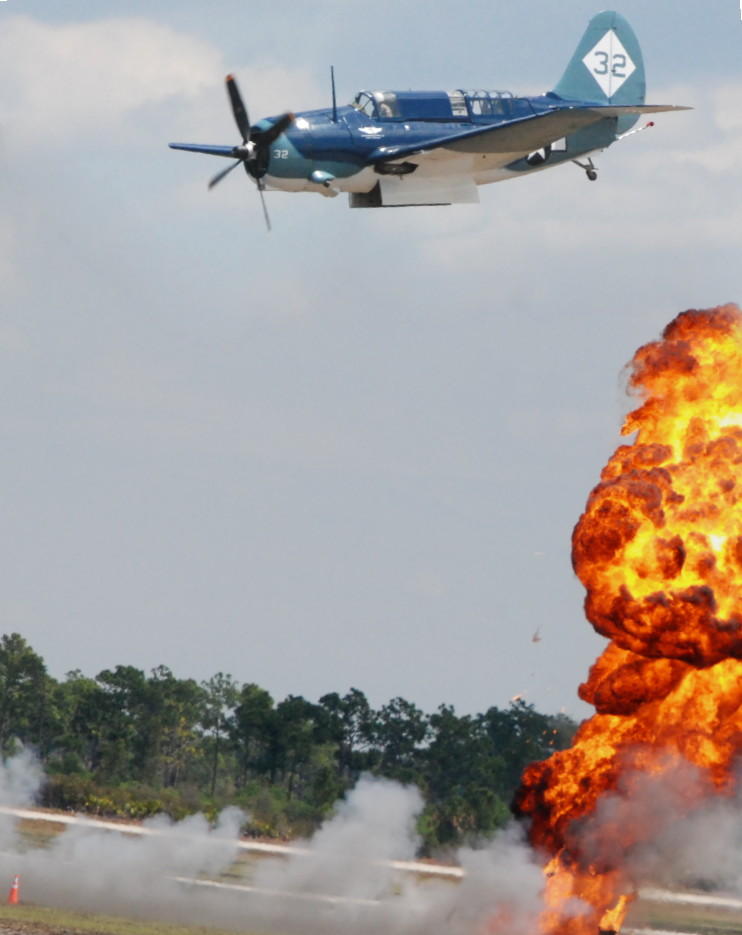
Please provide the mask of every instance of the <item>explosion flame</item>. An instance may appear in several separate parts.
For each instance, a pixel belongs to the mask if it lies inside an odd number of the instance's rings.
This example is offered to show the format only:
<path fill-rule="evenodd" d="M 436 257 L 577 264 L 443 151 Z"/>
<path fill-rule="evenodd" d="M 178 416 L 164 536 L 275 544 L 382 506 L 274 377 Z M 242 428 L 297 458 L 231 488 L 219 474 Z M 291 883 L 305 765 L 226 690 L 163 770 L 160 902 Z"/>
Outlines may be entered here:
<path fill-rule="evenodd" d="M 595 706 L 597 714 L 581 725 L 572 747 L 526 769 L 515 803 L 518 813 L 531 817 L 530 838 L 535 847 L 552 856 L 546 870 L 546 908 L 541 918 L 541 931 L 553 935 L 590 935 L 619 929 L 635 887 L 626 870 L 628 855 L 660 832 L 661 815 L 624 806 L 643 777 L 670 778 L 680 763 L 693 763 L 695 780 L 687 782 L 680 793 L 688 812 L 710 794 L 732 794 L 732 761 L 742 748 L 742 314 L 734 304 L 713 309 L 684 311 L 666 327 L 660 340 L 639 348 L 630 365 L 629 387 L 643 401 L 624 421 L 622 435 L 637 433 L 633 443 L 620 446 L 608 462 L 573 533 L 573 567 L 587 591 L 584 611 L 597 631 L 612 640 L 579 689 L 580 698 Z M 609 817 L 596 821 L 598 805 L 613 802 Z"/>

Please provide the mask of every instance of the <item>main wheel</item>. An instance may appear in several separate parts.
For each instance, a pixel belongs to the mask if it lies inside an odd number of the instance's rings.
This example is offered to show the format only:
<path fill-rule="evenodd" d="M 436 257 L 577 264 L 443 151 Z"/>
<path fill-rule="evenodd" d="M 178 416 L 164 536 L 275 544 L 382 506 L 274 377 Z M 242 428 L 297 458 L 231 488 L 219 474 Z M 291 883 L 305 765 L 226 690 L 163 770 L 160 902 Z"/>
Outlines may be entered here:
<path fill-rule="evenodd" d="M 592 169 L 587 169 L 589 170 L 586 170 L 587 177 L 590 181 L 594 181 L 598 179 L 597 171 L 596 171 Z"/>

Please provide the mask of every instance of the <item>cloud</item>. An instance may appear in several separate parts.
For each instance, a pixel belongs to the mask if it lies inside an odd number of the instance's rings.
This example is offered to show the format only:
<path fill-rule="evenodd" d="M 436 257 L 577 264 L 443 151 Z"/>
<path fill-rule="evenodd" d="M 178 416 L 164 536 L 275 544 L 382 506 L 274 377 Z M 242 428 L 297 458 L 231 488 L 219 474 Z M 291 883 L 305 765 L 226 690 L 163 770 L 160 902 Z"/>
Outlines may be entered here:
<path fill-rule="evenodd" d="M 735 131 L 742 135 L 742 115 L 739 104 L 742 91 L 742 85 L 732 83 L 719 87 L 713 94 L 714 110 L 714 115 L 716 123 L 721 129 Z"/>
<path fill-rule="evenodd" d="M 0 39 L 0 74 L 1 102 L 7 129 L 24 137 L 49 140 L 72 137 L 91 128 L 110 129 L 125 115 L 145 105 L 160 102 L 176 95 L 193 96 L 216 80 L 223 70 L 220 54 L 207 43 L 146 19 L 136 18 L 110 19 L 85 23 L 49 25 L 24 16 L 15 16 L 6 21 Z"/>
<path fill-rule="evenodd" d="M 742 94 L 742 83 L 730 83 L 711 90 L 700 96 L 694 105 L 698 111 L 692 133 L 685 138 L 683 147 L 679 145 L 673 159 L 675 165 L 699 170 L 721 181 L 725 178 L 736 178 L 742 158 L 742 118 L 739 107 L 739 101 Z"/>
<path fill-rule="evenodd" d="M 737 167 L 742 161 L 742 122 L 737 104 L 742 93 L 742 86 L 732 84 L 704 88 L 687 86 L 661 89 L 651 95 L 652 101 L 690 105 L 694 111 L 662 114 L 654 118 L 655 127 L 593 156 L 600 170 L 598 183 L 586 183 L 583 175 L 570 164 L 526 178 L 480 188 L 482 205 L 472 225 L 472 208 L 456 206 L 424 218 L 425 236 L 417 238 L 427 259 L 458 274 L 483 272 L 492 264 L 489 252 L 480 248 L 483 242 L 494 246 L 500 257 L 510 256 L 514 265 L 533 262 L 535 257 L 567 258 L 577 253 L 596 262 L 637 253 L 707 249 L 728 246 L 742 227 L 742 202 Z M 420 218 L 409 216 L 403 223 L 416 225 Z"/>
<path fill-rule="evenodd" d="M 112 18 L 83 23 L 47 24 L 23 15 L 6 19 L 0 38 L 0 110 L 3 114 L 3 135 L 8 142 L 81 142 L 80 135 L 91 133 L 114 133 L 118 139 L 127 127 L 126 119 L 143 109 L 176 103 L 176 116 L 167 122 L 182 129 L 195 122 L 194 131 L 213 124 L 226 129 L 229 120 L 226 97 L 220 86 L 227 71 L 236 71 L 250 92 L 254 119 L 304 103 L 295 99 L 300 92 L 309 107 L 321 94 L 304 69 L 283 68 L 273 63 L 258 63 L 242 70 L 236 62 L 227 66 L 221 53 L 211 43 L 145 18 Z M 209 106 L 218 87 L 220 109 Z"/>
<path fill-rule="evenodd" d="M 7 298 L 9 290 L 17 284 L 17 237 L 14 224 L 9 217 L 0 216 L 0 283 Z M 17 336 L 7 325 L 0 327 L 0 347 L 6 348 L 17 346 Z"/>

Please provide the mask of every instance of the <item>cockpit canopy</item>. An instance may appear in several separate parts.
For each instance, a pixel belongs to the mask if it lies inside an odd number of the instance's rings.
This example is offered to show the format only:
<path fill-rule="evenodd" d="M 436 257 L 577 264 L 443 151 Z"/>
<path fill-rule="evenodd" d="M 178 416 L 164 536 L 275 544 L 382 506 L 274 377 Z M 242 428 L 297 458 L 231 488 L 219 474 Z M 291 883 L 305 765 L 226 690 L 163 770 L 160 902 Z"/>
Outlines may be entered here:
<path fill-rule="evenodd" d="M 427 92 L 411 91 L 360 91 L 351 103 L 356 109 L 373 119 L 423 120 L 442 121 L 460 118 L 467 119 L 478 116 L 509 115 L 514 95 L 508 91 L 488 91 L 484 90 L 466 91 L 460 89 L 448 92 L 440 91 Z"/>

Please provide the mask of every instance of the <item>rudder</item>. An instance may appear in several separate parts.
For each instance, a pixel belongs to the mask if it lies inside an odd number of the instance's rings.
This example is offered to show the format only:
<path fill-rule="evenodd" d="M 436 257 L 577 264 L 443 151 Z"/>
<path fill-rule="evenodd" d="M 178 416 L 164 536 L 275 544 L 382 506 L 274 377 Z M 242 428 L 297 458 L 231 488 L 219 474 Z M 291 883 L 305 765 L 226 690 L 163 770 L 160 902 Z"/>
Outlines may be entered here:
<path fill-rule="evenodd" d="M 643 57 L 636 35 L 626 19 L 615 11 L 605 11 L 594 16 L 590 22 L 554 92 L 562 98 L 606 104 L 623 105 L 644 104 L 646 87 Z"/>

